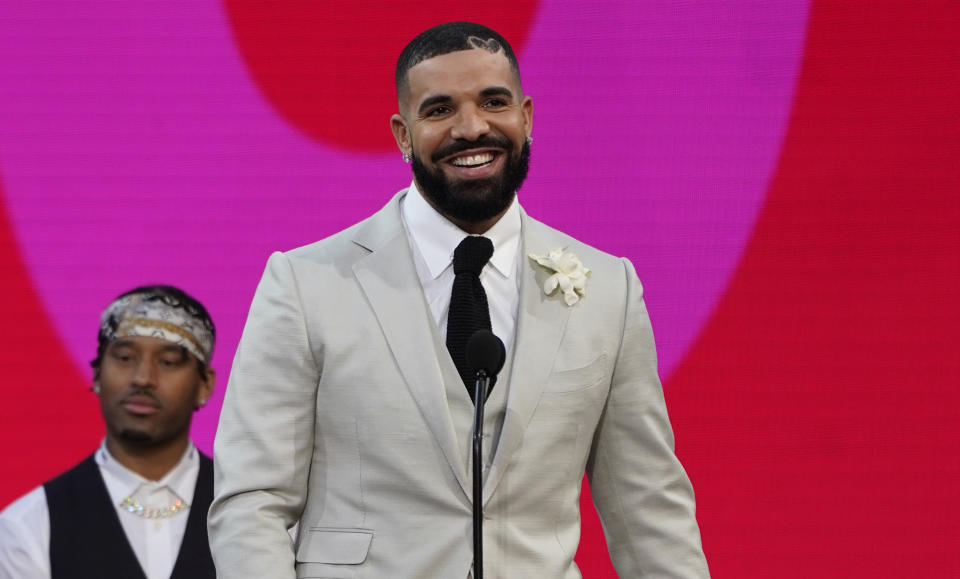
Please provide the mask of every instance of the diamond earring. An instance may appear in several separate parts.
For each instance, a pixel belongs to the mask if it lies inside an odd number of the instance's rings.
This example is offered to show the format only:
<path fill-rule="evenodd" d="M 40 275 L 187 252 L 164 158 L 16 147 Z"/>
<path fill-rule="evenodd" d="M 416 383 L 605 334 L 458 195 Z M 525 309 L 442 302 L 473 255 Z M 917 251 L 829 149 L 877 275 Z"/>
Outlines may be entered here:
<path fill-rule="evenodd" d="M 411 156 L 407 153 L 403 153 L 402 156 L 403 162 L 408 164 L 411 160 Z"/>

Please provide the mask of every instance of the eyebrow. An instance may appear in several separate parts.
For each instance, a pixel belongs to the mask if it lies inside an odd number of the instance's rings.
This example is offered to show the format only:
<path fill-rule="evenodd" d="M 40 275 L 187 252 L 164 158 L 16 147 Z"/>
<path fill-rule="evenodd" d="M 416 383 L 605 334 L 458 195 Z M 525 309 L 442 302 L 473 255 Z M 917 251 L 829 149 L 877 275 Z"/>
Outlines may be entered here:
<path fill-rule="evenodd" d="M 418 108 L 418 113 L 423 113 L 427 109 L 435 105 L 449 102 L 453 99 L 448 95 L 444 95 L 435 95 L 427 98 L 422 101 Z"/>
<path fill-rule="evenodd" d="M 161 347 L 161 352 L 175 352 L 181 354 L 185 356 L 189 353 L 187 349 L 180 345 L 171 343 Z"/>
<path fill-rule="evenodd" d="M 511 99 L 513 98 L 513 93 L 507 87 L 497 86 L 495 87 L 491 87 L 483 90 L 480 94 L 482 97 L 499 96 L 505 96 Z"/>
<path fill-rule="evenodd" d="M 418 114 L 422 114 L 427 109 L 435 105 L 447 103 L 453 100 L 451 96 L 443 94 L 439 94 L 427 98 L 422 101 L 418 108 Z M 506 87 L 500 86 L 495 86 L 484 89 L 480 92 L 480 97 L 504 96 L 512 100 L 513 96 L 512 91 Z"/>

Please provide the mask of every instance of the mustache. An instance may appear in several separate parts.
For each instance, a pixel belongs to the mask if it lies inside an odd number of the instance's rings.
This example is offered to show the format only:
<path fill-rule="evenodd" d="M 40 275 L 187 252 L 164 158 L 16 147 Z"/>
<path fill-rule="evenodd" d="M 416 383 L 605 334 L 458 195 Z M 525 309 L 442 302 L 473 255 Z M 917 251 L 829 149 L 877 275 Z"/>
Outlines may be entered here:
<path fill-rule="evenodd" d="M 508 153 L 512 153 L 514 147 L 513 142 L 505 137 L 494 136 L 490 135 L 484 135 L 473 141 L 458 140 L 435 151 L 431 158 L 431 162 L 437 162 L 441 159 L 469 150 L 479 148 L 497 148 L 506 150 Z"/>
<path fill-rule="evenodd" d="M 149 398 L 159 407 L 163 406 L 162 402 L 152 390 L 144 388 L 134 388 L 123 396 L 121 400 L 121 404 L 133 397 L 140 396 Z"/>

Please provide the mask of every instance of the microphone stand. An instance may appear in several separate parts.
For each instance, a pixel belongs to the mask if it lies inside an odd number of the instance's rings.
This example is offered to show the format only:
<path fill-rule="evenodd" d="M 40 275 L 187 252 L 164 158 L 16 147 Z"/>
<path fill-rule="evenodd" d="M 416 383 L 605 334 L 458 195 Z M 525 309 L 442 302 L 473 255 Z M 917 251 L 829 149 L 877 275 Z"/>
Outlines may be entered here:
<path fill-rule="evenodd" d="M 482 434 L 483 430 L 484 405 L 492 381 L 503 367 L 506 355 L 503 342 L 487 329 L 479 329 L 471 336 L 466 345 L 466 356 L 469 366 L 476 369 L 473 397 L 475 405 L 472 453 L 473 463 L 473 530 L 474 556 L 473 579 L 483 579 L 483 548 L 482 544 L 483 504 L 482 488 L 483 476 Z"/>
<path fill-rule="evenodd" d="M 473 542 L 474 550 L 473 579 L 483 579 L 483 564 L 482 527 L 483 523 L 482 476 L 483 472 L 482 437 L 485 400 L 490 378 L 485 370 L 481 369 L 477 371 L 474 390 L 475 411 L 474 416 L 474 429 L 472 442 L 473 470 Z"/>

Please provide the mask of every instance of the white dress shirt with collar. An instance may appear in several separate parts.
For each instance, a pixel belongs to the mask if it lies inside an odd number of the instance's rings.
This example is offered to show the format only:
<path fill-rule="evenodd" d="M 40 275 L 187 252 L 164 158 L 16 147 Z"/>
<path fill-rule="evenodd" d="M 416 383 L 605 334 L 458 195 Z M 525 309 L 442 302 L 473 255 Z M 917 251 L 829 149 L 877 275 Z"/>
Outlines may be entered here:
<path fill-rule="evenodd" d="M 128 469 L 111 456 L 104 441 L 95 454 L 95 459 L 122 527 L 147 579 L 168 579 L 172 573 L 185 531 L 199 470 L 199 453 L 191 442 L 176 466 L 159 481 L 150 481 Z M 44 487 L 40 486 L 7 507 L 0 515 L 0 579 L 47 579 L 51 576 L 49 553 L 50 531 L 49 513 Z M 186 506 L 176 514 L 167 518 L 155 519 L 142 518 L 121 506 L 126 497 L 133 497 L 146 507 L 167 507 L 179 498 Z"/>
<path fill-rule="evenodd" d="M 446 339 L 447 323 L 452 287 L 455 276 L 452 265 L 454 250 L 468 234 L 449 221 L 432 207 L 412 183 L 401 204 L 401 214 L 413 255 L 416 268 L 427 302 L 444 344 Z M 486 293 L 490 311 L 492 331 L 503 341 L 509 360 L 514 337 L 520 292 L 518 271 L 521 234 L 520 206 L 515 198 L 507 211 L 497 223 L 482 235 L 493 242 L 494 254 L 479 276 Z"/>

